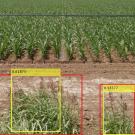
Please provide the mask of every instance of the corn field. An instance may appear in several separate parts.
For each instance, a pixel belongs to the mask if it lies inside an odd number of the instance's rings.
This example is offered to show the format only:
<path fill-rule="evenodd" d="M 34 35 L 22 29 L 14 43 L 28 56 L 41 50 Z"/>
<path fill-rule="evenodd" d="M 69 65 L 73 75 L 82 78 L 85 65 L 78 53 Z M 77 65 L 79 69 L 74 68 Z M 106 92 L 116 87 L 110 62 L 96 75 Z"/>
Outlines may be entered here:
<path fill-rule="evenodd" d="M 135 12 L 135 1 L 133 0 L 92 0 L 22 0 L 11 0 L 13 1 L 7 0 L 0 0 L 0 13 L 4 14 L 7 13 L 15 13 L 13 14 L 22 13 L 34 13 L 41 14 L 45 13 L 50 14 L 61 14 L 59 13 L 68 14 L 109 14 L 134 14 Z"/>
<path fill-rule="evenodd" d="M 107 59 L 108 57 L 111 63 L 111 54 L 113 50 L 117 51 L 119 57 L 124 59 L 128 59 L 128 55 L 135 56 L 135 18 L 133 17 L 95 17 L 66 17 L 62 16 L 58 17 L 28 16 L 0 16 L 0 60 L 6 60 L 11 54 L 15 55 L 16 59 L 20 59 L 26 52 L 29 58 L 33 60 L 36 52 L 40 52 L 41 57 L 45 60 L 48 59 L 49 52 L 52 50 L 56 58 L 59 59 L 61 58 L 61 52 L 63 47 L 65 48 L 65 52 L 64 52 L 67 56 L 67 60 L 79 59 L 85 61 L 88 59 L 88 53 L 92 53 L 96 59 L 99 59 L 100 51 L 103 50 Z M 28 3 L 24 0 L 23 2 L 15 0 L 12 2 L 8 0 L 0 0 L 0 14 L 6 14 L 29 13 L 34 13 L 41 14 L 39 13 L 56 14 L 60 13 L 65 14 L 96 14 L 100 13 L 111 14 L 133 14 L 135 10 L 135 0 L 121 0 L 116 4 L 116 0 L 110 0 L 108 3 L 108 0 L 95 0 L 89 1 L 73 0 L 75 1 L 67 0 L 69 1 L 64 0 L 62 1 L 58 0 L 54 1 L 54 0 L 49 1 L 39 0 L 42 2 L 38 2 L 35 0 L 29 0 Z M 107 8 L 103 9 L 104 5 Z"/>

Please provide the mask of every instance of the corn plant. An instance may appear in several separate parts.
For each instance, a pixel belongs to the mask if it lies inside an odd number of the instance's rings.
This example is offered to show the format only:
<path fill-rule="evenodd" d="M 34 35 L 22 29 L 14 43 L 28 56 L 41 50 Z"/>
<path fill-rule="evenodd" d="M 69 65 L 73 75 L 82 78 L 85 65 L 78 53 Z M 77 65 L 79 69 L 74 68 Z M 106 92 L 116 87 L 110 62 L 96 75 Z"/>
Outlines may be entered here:
<path fill-rule="evenodd" d="M 86 60 L 85 51 L 85 45 L 83 33 L 80 29 L 79 26 L 77 26 L 76 31 L 77 41 L 77 45 L 79 52 L 79 54 L 82 60 Z"/>
<path fill-rule="evenodd" d="M 36 39 L 36 33 L 29 33 L 28 36 L 28 38 L 26 42 L 26 49 L 30 58 L 33 60 L 35 52 L 37 48 L 37 43 L 38 45 L 37 41 L 38 42 Z"/>
<path fill-rule="evenodd" d="M 46 38 L 44 39 L 40 39 L 39 42 L 39 49 L 42 53 L 42 56 L 45 60 L 47 58 L 49 49 L 50 49 L 49 42 L 49 38 L 46 34 Z"/>
<path fill-rule="evenodd" d="M 23 43 L 23 39 L 21 35 L 20 36 L 19 38 L 14 38 L 10 39 L 11 47 L 11 51 L 15 54 L 17 58 L 21 58 L 21 57 L 23 53 L 24 48 L 22 47 L 24 47 Z"/>
<path fill-rule="evenodd" d="M 75 33 L 73 27 L 74 26 L 70 23 L 73 21 L 72 18 L 68 20 L 64 20 L 63 31 L 63 38 L 65 41 L 65 46 L 69 61 L 70 59 L 71 61 L 74 57 L 75 48 L 74 50 L 75 47 L 74 48 L 75 44 L 76 40 L 75 37 Z"/>
<path fill-rule="evenodd" d="M 62 35 L 60 34 L 62 34 L 61 31 L 61 26 L 62 25 L 58 24 L 57 25 L 53 27 L 53 31 L 52 38 L 53 42 L 52 47 L 54 51 L 57 58 L 60 58 L 61 44 Z"/>
<path fill-rule="evenodd" d="M 4 37 L 3 39 L 1 34 L 0 39 L 0 60 L 2 60 L 6 58 L 7 56 L 8 54 L 9 56 L 10 50 L 12 48 L 10 48 L 8 40 L 8 36 L 4 35 Z"/>
<path fill-rule="evenodd" d="M 69 60 L 72 60 L 73 59 L 74 51 L 74 46 L 72 42 L 71 36 L 67 38 L 69 39 L 65 40 L 67 41 L 65 46 L 66 48 L 67 53 Z"/>

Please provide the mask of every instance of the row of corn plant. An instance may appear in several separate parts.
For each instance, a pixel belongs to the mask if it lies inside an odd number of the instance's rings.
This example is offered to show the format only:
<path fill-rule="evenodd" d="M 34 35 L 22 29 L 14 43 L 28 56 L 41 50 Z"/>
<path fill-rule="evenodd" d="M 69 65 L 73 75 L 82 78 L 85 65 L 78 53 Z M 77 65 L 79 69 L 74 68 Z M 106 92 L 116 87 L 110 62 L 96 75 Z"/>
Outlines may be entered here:
<path fill-rule="evenodd" d="M 48 17 L 50 18 L 44 17 L 6 17 L 2 18 L 1 16 L 0 21 L 0 59 L 5 60 L 11 53 L 15 54 L 17 58 L 21 58 L 21 57 L 26 50 L 29 56 L 33 61 L 36 50 L 40 50 L 43 58 L 47 58 L 49 49 L 53 49 L 54 53 L 57 58 L 60 58 L 60 54 L 62 41 L 64 41 L 64 45 L 66 49 L 69 60 L 73 60 L 74 54 L 78 53 L 81 60 L 86 59 L 85 53 L 86 49 L 85 50 L 86 44 L 91 49 L 94 55 L 98 58 L 101 49 L 103 49 L 107 57 L 111 58 L 111 53 L 112 49 L 116 49 L 120 57 L 127 58 L 128 54 L 130 53 L 135 56 L 135 19 L 133 18 L 93 18 L 72 18 L 74 17 L 65 18 L 55 17 L 57 18 Z"/>

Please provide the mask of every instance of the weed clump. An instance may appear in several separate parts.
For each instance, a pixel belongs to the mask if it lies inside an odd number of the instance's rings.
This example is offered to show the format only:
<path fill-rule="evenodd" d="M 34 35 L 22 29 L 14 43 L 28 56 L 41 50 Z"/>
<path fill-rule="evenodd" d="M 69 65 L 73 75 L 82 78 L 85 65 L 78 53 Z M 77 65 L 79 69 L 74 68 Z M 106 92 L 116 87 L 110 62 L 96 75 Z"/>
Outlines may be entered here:
<path fill-rule="evenodd" d="M 72 110 L 67 105 L 63 103 L 62 106 L 62 116 L 60 119 L 59 110 L 60 112 L 58 105 L 59 107 L 59 102 L 57 98 L 54 98 L 54 96 L 50 94 L 49 96 L 45 91 L 41 90 L 39 90 L 39 92 L 32 94 L 26 94 L 22 91 L 19 91 L 14 94 L 13 103 L 13 112 L 12 110 L 13 118 L 13 130 L 16 131 L 26 131 L 26 134 L 28 133 L 27 131 L 34 131 L 30 133 L 41 133 L 38 131 L 55 131 L 59 130 L 59 126 L 61 121 L 61 132 L 46 132 L 44 133 L 51 134 L 72 134 L 79 133 L 79 125 L 77 122 L 77 116 L 75 116 Z M 3 133 L 11 133 L 9 121 L 10 119 L 8 114 L 6 117 L 3 117 L 3 120 L 4 121 L 0 122 L 0 131 Z"/>
<path fill-rule="evenodd" d="M 117 103 L 117 106 L 115 105 L 113 95 L 112 97 L 112 93 L 109 93 L 110 103 L 110 108 L 109 110 L 107 106 L 105 106 L 105 110 L 104 125 L 104 129 L 106 134 L 132 134 L 133 126 L 132 118 L 128 115 L 127 109 L 127 105 L 125 101 L 124 100 L 122 94 L 120 97 L 120 102 Z"/>

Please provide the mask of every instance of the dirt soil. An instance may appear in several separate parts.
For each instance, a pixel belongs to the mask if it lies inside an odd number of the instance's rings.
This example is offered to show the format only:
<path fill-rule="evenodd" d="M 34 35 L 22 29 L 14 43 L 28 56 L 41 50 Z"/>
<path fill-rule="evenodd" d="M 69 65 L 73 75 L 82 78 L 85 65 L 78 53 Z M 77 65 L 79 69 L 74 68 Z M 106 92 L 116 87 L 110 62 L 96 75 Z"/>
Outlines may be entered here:
<path fill-rule="evenodd" d="M 117 84 L 123 83 L 130 84 L 135 84 L 135 64 L 121 63 L 99 63 L 95 64 L 85 63 L 72 63 L 68 64 L 52 63 L 49 63 L 45 64 L 11 64 L 13 65 L 1 64 L 0 67 L 1 73 L 9 73 L 10 68 L 15 68 L 19 67 L 28 68 L 61 68 L 63 76 L 65 74 L 79 74 L 83 75 L 83 97 L 84 95 L 83 102 L 83 107 L 84 105 L 83 114 L 83 129 L 84 135 L 99 135 L 99 105 L 99 84 L 108 84 L 112 83 Z M 75 97 L 76 99 L 76 97 L 80 98 L 79 95 L 80 95 L 79 91 L 80 87 L 79 83 L 79 79 L 75 77 L 71 78 L 72 77 L 63 77 L 63 88 L 64 90 L 69 92 L 69 94 Z M 8 96 L 8 94 L 4 94 L 9 91 L 10 87 L 9 82 L 10 78 L 8 77 L 0 77 L 0 86 L 1 90 L 0 95 L 0 110 L 6 110 L 7 103 L 8 101 L 6 100 Z M 22 81 L 24 85 L 27 89 L 27 85 L 30 85 L 27 79 L 21 80 L 20 78 L 20 85 Z M 35 79 L 31 80 L 31 84 L 33 84 L 33 87 L 35 87 L 37 83 L 41 83 L 41 79 L 40 77 L 34 85 L 33 83 Z M 128 96 L 129 100 L 134 100 L 129 98 L 131 97 L 129 96 Z M 19 83 L 19 78 L 16 82 L 18 81 Z M 72 98 L 69 100 L 72 101 Z"/>

